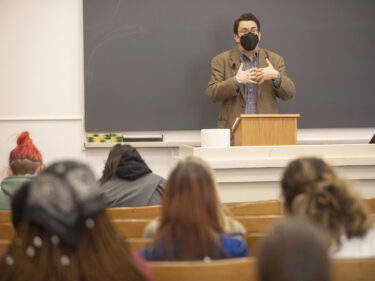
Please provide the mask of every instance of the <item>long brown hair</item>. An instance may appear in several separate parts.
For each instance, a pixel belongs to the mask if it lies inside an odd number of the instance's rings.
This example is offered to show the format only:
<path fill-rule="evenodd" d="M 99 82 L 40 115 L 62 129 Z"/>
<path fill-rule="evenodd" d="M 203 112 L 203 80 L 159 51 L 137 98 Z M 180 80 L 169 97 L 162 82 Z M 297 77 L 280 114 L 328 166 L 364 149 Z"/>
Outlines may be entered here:
<path fill-rule="evenodd" d="M 123 153 L 128 150 L 131 149 L 131 145 L 126 145 L 116 144 L 111 150 L 106 161 L 103 171 L 102 176 L 99 180 L 99 184 L 103 184 L 109 180 L 115 175 L 117 167 L 121 159 Z"/>
<path fill-rule="evenodd" d="M 289 165 L 284 174 L 282 182 L 282 187 L 284 199 L 284 206 L 289 213 L 308 217 L 323 227 L 327 232 L 331 238 L 331 242 L 339 247 L 341 236 L 344 235 L 348 238 L 364 236 L 373 224 L 366 206 L 356 191 L 344 180 L 339 178 L 332 168 L 322 160 L 317 158 L 302 158 L 294 161 Z"/>
<path fill-rule="evenodd" d="M 201 159 L 194 157 L 189 157 L 179 163 L 169 176 L 163 196 L 162 213 L 161 223 L 155 237 L 155 250 L 161 247 L 165 248 L 168 259 L 183 260 L 199 259 L 208 256 L 214 258 L 224 254 L 219 241 L 218 234 L 223 232 L 223 223 L 220 204 L 216 190 L 216 184 L 210 167 Z"/>
<path fill-rule="evenodd" d="M 131 252 L 128 245 L 121 237 L 117 235 L 104 210 L 93 217 L 93 229 L 87 228 L 83 231 L 77 250 L 72 249 L 61 243 L 57 244 L 53 242 L 53 236 L 50 235 L 40 227 L 32 223 L 26 222 L 21 222 L 17 229 L 17 237 L 13 239 L 6 256 L 0 263 L 1 281 L 43 281 L 47 280 L 56 281 L 85 280 L 89 281 L 116 280 L 120 281 L 131 280 L 146 280 L 137 268 L 134 261 L 131 256 Z M 39 248 L 35 246 L 35 237 L 41 238 L 41 244 Z M 30 246 L 34 252 L 30 253 Z"/>

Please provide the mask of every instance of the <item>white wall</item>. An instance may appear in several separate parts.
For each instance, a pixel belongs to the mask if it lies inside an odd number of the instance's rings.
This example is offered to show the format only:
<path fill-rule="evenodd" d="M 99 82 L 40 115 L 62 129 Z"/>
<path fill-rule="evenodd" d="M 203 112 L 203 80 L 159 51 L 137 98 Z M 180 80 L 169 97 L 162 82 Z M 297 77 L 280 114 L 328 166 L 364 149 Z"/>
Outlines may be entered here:
<path fill-rule="evenodd" d="M 0 158 L 0 168 L 6 167 L 10 149 L 15 148 L 17 135 L 23 130 L 29 130 L 34 142 L 41 151 L 47 163 L 58 158 L 65 157 L 83 159 L 82 140 L 84 108 L 83 59 L 83 31 L 82 2 L 75 0 L 1 0 L 0 5 L 0 36 L 2 43 L 0 47 L 0 128 L 1 137 Z"/>

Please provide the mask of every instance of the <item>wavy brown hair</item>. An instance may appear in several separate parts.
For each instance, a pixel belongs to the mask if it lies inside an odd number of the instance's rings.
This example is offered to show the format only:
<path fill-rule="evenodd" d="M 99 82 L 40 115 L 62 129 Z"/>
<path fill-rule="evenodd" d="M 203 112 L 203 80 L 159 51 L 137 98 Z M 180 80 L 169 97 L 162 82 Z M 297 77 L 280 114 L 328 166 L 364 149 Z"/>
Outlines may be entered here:
<path fill-rule="evenodd" d="M 26 222 L 21 222 L 17 229 L 17 236 L 12 242 L 8 249 L 7 255 L 0 263 L 1 281 L 43 281 L 47 280 L 54 281 L 69 281 L 74 280 L 93 281 L 112 280 L 110 281 L 141 280 L 146 280 L 136 266 L 131 254 L 131 250 L 125 241 L 116 232 L 104 211 L 93 217 L 95 223 L 93 229 L 86 228 L 83 232 L 77 249 L 72 249 L 61 243 L 56 245 L 51 242 L 51 236 L 40 227 L 32 223 Z M 35 237 L 41 237 L 42 244 L 40 248 L 33 246 Z M 33 257 L 26 256 L 27 249 L 32 245 L 35 252 Z M 66 265 L 62 265 L 62 259 L 70 262 Z M 13 260 L 13 264 L 9 264 L 9 256 Z"/>
<path fill-rule="evenodd" d="M 282 181 L 282 190 L 284 199 L 284 206 L 289 213 L 308 217 L 323 227 L 330 236 L 331 242 L 339 247 L 341 235 L 346 235 L 347 238 L 358 237 L 363 237 L 372 226 L 373 224 L 366 206 L 359 196 L 348 184 L 345 180 L 339 178 L 331 167 L 326 164 L 323 160 L 316 158 L 302 158 L 294 161 L 289 165 L 284 174 Z"/>
<path fill-rule="evenodd" d="M 312 157 L 310 158 L 300 158 L 293 161 L 289 163 L 283 174 L 281 182 L 282 194 L 284 201 L 284 205 L 285 209 L 289 212 L 291 208 L 292 202 L 297 195 L 303 193 L 312 188 L 317 183 L 328 180 L 332 178 L 337 178 L 337 175 L 333 168 L 326 164 L 322 159 Z"/>
<path fill-rule="evenodd" d="M 161 222 L 155 237 L 155 249 L 165 248 L 168 260 L 184 260 L 201 259 L 206 256 L 213 258 L 217 258 L 223 256 L 224 252 L 219 241 L 219 233 L 223 233 L 223 219 L 221 208 L 221 204 L 218 198 L 215 181 L 211 169 L 205 161 L 195 157 L 189 157 L 179 163 L 170 175 L 167 181 L 163 197 L 162 212 Z"/>

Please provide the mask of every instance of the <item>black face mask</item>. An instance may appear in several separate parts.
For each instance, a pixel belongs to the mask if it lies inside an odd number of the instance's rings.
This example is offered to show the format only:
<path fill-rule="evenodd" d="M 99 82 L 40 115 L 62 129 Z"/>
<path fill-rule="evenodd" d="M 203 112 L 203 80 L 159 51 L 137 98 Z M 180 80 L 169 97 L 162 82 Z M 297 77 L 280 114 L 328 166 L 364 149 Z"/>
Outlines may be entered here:
<path fill-rule="evenodd" d="M 255 49 L 259 41 L 258 35 L 254 33 L 250 32 L 240 37 L 240 42 L 243 48 L 248 51 L 251 51 Z"/>

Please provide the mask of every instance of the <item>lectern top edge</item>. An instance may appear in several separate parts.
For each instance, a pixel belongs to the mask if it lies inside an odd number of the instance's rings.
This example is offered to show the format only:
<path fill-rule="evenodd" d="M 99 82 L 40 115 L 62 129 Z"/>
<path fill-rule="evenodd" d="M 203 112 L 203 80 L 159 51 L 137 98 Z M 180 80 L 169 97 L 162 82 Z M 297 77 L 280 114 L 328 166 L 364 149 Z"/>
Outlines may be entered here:
<path fill-rule="evenodd" d="M 271 118 L 278 117 L 289 118 L 287 117 L 294 118 L 299 118 L 300 116 L 300 114 L 241 114 L 240 117 L 253 118 L 267 118 L 267 117 Z"/>

